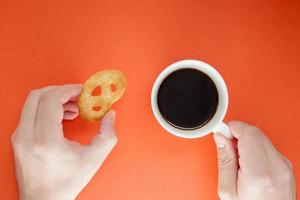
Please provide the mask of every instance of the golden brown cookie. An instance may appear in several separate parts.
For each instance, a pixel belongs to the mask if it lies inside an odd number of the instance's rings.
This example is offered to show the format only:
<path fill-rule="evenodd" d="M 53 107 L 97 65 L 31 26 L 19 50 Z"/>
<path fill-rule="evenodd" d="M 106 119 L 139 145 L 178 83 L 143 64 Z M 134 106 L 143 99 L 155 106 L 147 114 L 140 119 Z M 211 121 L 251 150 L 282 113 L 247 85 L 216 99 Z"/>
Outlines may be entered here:
<path fill-rule="evenodd" d="M 108 112 L 112 104 L 118 100 L 123 95 L 126 88 L 127 82 L 125 76 L 121 71 L 115 70 L 105 70 L 96 73 L 89 78 L 85 83 L 82 91 L 78 99 L 78 104 L 80 116 L 84 119 L 91 121 L 99 120 L 104 114 Z M 102 88 L 101 89 L 101 94 L 93 95 L 93 91 L 98 87 Z"/>

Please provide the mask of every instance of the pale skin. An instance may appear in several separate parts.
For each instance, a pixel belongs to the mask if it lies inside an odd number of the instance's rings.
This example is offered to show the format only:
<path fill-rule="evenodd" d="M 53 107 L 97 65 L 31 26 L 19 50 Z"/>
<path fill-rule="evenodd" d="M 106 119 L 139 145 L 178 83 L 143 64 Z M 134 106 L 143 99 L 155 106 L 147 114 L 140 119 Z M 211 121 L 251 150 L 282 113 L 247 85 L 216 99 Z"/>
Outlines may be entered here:
<path fill-rule="evenodd" d="M 115 111 L 110 111 L 102 118 L 99 131 L 89 145 L 82 145 L 64 138 L 63 132 L 62 121 L 75 119 L 78 115 L 78 109 L 75 101 L 83 88 L 81 84 L 70 84 L 61 86 L 52 86 L 32 91 L 28 96 L 22 111 L 19 123 L 12 137 L 12 142 L 15 159 L 15 168 L 20 200 L 73 200 L 88 183 L 100 167 L 117 142 L 114 126 L 115 118 Z M 296 200 L 295 182 L 291 163 L 275 149 L 270 141 L 260 129 L 241 122 L 234 121 L 228 124 L 237 142 L 238 155 L 232 141 L 219 134 L 213 135 L 217 146 L 219 165 L 219 180 L 218 191 L 221 200 Z"/>
<path fill-rule="evenodd" d="M 236 150 L 232 140 L 228 139 L 219 133 L 214 135 L 214 139 L 217 147 L 218 157 L 219 178 L 218 179 L 218 192 L 221 200 L 296 200 L 295 178 L 294 175 L 292 165 L 288 159 L 284 157 L 281 153 L 277 151 L 265 134 L 258 128 L 239 121 L 233 121 L 228 124 L 233 135 L 237 140 L 237 148 Z"/>
<path fill-rule="evenodd" d="M 116 144 L 117 140 L 114 128 L 115 116 L 115 112 L 111 111 L 105 115 L 101 122 L 101 127 L 99 131 L 95 136 L 91 144 L 87 145 L 82 145 L 76 142 L 70 141 L 63 137 L 62 120 L 65 119 L 74 120 L 78 115 L 78 109 L 74 101 L 82 90 L 82 86 L 77 84 L 71 84 L 62 86 L 52 86 L 32 91 L 29 95 L 25 103 L 18 126 L 12 138 L 13 150 L 14 148 L 16 176 L 19 188 L 19 195 L 21 200 L 73 200 L 88 183 Z"/>

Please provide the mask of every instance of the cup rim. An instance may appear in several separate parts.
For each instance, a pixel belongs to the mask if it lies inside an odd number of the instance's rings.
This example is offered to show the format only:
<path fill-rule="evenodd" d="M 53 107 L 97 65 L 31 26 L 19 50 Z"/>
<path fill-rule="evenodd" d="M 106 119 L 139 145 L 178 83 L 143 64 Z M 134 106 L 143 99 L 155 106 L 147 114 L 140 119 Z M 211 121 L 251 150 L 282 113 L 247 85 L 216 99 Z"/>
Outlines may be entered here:
<path fill-rule="evenodd" d="M 190 59 L 181 60 L 167 66 L 157 77 L 153 85 L 151 95 L 151 107 L 156 119 L 162 127 L 170 133 L 176 136 L 184 138 L 196 138 L 204 136 L 208 134 L 214 130 L 223 120 L 227 111 L 228 105 L 228 93 L 227 88 L 225 82 L 222 77 L 214 67 L 203 61 Z M 219 97 L 219 101 L 218 103 L 217 110 L 214 115 L 209 122 L 202 126 L 196 129 L 188 130 L 179 129 L 173 126 L 168 122 L 165 119 L 161 114 L 158 107 L 157 102 L 157 94 L 160 86 L 164 79 L 170 74 L 175 71 L 184 68 L 190 68 L 198 70 L 204 73 L 210 77 L 213 81 L 217 89 Z"/>

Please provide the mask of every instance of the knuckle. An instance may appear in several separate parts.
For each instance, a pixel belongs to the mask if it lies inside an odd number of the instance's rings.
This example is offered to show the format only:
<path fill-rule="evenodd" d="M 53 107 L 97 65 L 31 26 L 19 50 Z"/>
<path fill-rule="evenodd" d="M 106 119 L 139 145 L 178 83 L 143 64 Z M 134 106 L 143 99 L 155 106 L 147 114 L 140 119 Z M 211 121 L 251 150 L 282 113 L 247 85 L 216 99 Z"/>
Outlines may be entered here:
<path fill-rule="evenodd" d="M 291 160 L 290 162 L 287 158 L 286 160 L 288 165 L 291 171 L 295 170 L 294 169 L 294 167 L 292 163 L 291 164 Z"/>
<path fill-rule="evenodd" d="M 287 169 L 287 170 L 292 171 L 293 171 L 294 168 L 292 162 L 288 159 L 282 155 L 282 158 L 284 162 L 285 160 L 285 165 Z"/>
<path fill-rule="evenodd" d="M 228 122 L 228 125 L 236 125 L 242 123 L 240 121 L 236 120 L 232 120 Z"/>
<path fill-rule="evenodd" d="M 53 99 L 52 95 L 50 94 L 52 93 L 47 92 L 49 93 L 45 93 L 41 95 L 40 100 L 41 103 L 47 103 Z"/>
<path fill-rule="evenodd" d="M 287 172 L 291 170 L 292 168 L 292 166 L 287 159 L 286 159 L 282 161 L 282 168 L 281 166 L 282 170 L 280 170 L 284 173 L 285 172 Z"/>
<path fill-rule="evenodd" d="M 246 127 L 244 129 L 245 133 L 246 133 L 248 134 L 244 134 L 242 135 L 243 139 L 247 140 L 256 138 L 260 138 L 262 134 L 261 135 L 262 131 L 256 126 L 251 126 L 253 125 Z"/>
<path fill-rule="evenodd" d="M 18 134 L 16 132 L 12 135 L 11 139 L 11 143 L 13 148 L 16 149 L 20 148 L 21 144 Z"/>
<path fill-rule="evenodd" d="M 249 132 L 251 132 L 253 134 L 257 134 L 257 135 L 262 132 L 261 129 L 254 125 L 250 126 L 249 127 Z"/>
<path fill-rule="evenodd" d="M 13 146 L 13 147 L 17 144 L 16 133 L 14 133 L 11 138 L 11 143 Z"/>
<path fill-rule="evenodd" d="M 229 121 L 228 124 L 230 127 L 235 129 L 235 128 L 239 129 L 243 129 L 249 126 L 250 126 L 250 125 L 244 122 L 236 120 L 231 120 L 233 121 Z"/>
<path fill-rule="evenodd" d="M 40 90 L 39 89 L 35 89 L 31 91 L 30 91 L 28 95 L 28 98 L 34 98 L 38 96 L 40 92 Z"/>
<path fill-rule="evenodd" d="M 285 164 L 283 168 L 282 166 L 280 173 L 280 177 L 279 178 L 283 181 L 288 182 L 293 176 L 293 170 L 291 165 L 290 167 L 287 163 L 286 166 Z"/>

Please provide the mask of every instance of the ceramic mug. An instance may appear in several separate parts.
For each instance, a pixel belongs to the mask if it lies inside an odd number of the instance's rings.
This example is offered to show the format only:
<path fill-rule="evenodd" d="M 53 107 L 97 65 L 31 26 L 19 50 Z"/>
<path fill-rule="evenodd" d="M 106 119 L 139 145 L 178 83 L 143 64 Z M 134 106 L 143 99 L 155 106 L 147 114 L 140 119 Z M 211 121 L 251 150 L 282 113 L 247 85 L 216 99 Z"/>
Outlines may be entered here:
<path fill-rule="evenodd" d="M 170 65 L 163 70 L 156 79 L 152 89 L 151 98 L 151 102 L 152 110 L 157 120 L 162 127 L 170 133 L 176 136 L 184 138 L 198 138 L 206 135 L 212 132 L 219 132 L 229 138 L 232 138 L 232 135 L 228 126 L 223 122 L 228 106 L 228 93 L 226 85 L 221 75 L 217 71 L 217 70 L 210 65 L 202 61 L 198 60 L 181 60 Z M 157 100 L 157 96 L 160 86 L 166 77 L 176 70 L 190 68 L 198 70 L 204 73 L 209 76 L 214 83 L 217 89 L 218 93 L 218 102 L 217 109 L 213 117 L 204 125 L 198 128 L 190 130 L 185 130 L 177 128 L 173 126 L 167 121 L 163 117 L 159 110 Z"/>

